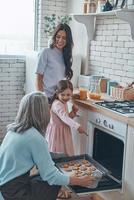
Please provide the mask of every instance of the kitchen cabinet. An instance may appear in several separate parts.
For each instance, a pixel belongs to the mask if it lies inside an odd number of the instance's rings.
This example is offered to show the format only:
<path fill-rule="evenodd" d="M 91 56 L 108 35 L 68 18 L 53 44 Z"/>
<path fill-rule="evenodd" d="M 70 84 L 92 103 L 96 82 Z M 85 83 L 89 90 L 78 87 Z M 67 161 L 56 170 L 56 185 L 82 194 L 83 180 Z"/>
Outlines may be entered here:
<path fill-rule="evenodd" d="M 132 39 L 134 39 L 134 19 L 133 21 L 134 15 L 134 9 L 128 9 L 124 8 L 124 9 L 115 10 L 109 11 L 98 13 L 79 14 L 73 14 L 73 15 L 76 20 L 77 21 L 85 25 L 87 30 L 88 40 L 93 40 L 95 30 L 96 22 L 96 17 L 98 16 L 102 16 L 115 15 L 120 19 L 129 23 L 130 24 Z"/>
<path fill-rule="evenodd" d="M 74 144 L 75 155 L 85 154 L 86 153 L 87 143 L 87 136 L 84 134 L 79 134 L 77 130 L 72 129 L 73 144 Z M 85 130 L 86 131 L 87 131 L 87 127 L 88 115 L 88 110 L 82 107 L 79 107 L 79 111 L 77 112 L 77 116 L 73 119 L 76 121 L 82 125 L 82 126 Z"/>
<path fill-rule="evenodd" d="M 128 126 L 127 146 L 126 157 L 126 162 L 125 179 L 125 198 L 123 199 L 128 200 L 126 199 L 130 200 L 134 200 L 134 127 Z"/>

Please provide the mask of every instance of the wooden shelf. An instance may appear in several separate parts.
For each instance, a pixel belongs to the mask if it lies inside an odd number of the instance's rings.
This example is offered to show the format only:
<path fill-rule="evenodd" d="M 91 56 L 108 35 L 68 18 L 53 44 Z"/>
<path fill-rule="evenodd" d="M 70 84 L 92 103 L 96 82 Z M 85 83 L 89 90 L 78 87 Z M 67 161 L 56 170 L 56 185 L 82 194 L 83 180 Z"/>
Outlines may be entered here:
<path fill-rule="evenodd" d="M 98 13 L 79 14 L 71 14 L 76 20 L 77 21 L 84 24 L 86 26 L 87 32 L 88 37 L 89 41 L 93 39 L 95 30 L 96 22 L 96 17 L 99 16 L 107 16 L 114 15 L 118 17 L 118 18 L 127 22 L 130 24 L 131 30 L 132 39 L 134 39 L 134 9 L 129 9 L 123 8 L 125 9 L 121 9 L 109 11 Z"/>

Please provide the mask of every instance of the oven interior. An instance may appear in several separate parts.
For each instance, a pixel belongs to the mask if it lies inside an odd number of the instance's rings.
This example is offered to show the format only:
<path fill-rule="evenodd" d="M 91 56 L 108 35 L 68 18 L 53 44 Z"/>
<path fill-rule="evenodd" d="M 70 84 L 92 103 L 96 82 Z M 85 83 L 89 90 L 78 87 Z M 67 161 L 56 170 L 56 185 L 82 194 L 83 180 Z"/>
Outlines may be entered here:
<path fill-rule="evenodd" d="M 97 163 L 98 169 L 100 165 L 101 166 L 105 168 L 108 172 L 101 180 L 99 183 L 97 188 L 91 189 L 83 188 L 81 191 L 81 187 L 73 186 L 72 185 L 73 190 L 77 193 L 91 192 L 96 191 L 103 191 L 107 190 L 120 189 L 122 186 L 122 176 L 123 166 L 124 146 L 124 142 L 120 139 L 97 128 L 94 128 L 93 151 L 92 159 Z"/>
<path fill-rule="evenodd" d="M 97 128 L 95 128 L 94 131 L 93 151 L 93 159 L 95 160 L 108 170 L 112 176 L 121 181 L 122 179 L 123 160 L 124 150 L 124 142 L 118 138 L 114 136 L 104 132 Z"/>

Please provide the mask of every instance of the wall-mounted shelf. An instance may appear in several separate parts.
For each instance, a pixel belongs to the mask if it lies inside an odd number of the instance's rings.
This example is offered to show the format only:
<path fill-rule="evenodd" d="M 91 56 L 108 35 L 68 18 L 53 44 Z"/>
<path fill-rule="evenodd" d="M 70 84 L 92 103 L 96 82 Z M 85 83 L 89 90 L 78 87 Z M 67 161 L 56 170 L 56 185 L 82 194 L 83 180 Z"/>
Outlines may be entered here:
<path fill-rule="evenodd" d="M 96 21 L 96 17 L 99 16 L 115 15 L 116 16 L 120 19 L 125 21 L 129 23 L 130 24 L 132 39 L 134 39 L 134 9 L 129 9 L 123 8 L 125 9 L 114 10 L 105 12 L 97 13 L 80 14 L 72 14 L 77 21 L 84 24 L 86 27 L 89 41 L 93 39 L 95 30 Z"/>

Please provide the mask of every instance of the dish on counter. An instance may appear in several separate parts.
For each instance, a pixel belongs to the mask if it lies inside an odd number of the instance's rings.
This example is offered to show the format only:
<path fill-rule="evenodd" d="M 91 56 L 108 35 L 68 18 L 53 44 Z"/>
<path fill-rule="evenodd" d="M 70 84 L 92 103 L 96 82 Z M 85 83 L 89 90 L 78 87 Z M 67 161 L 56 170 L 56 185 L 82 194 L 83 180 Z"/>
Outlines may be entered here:
<path fill-rule="evenodd" d="M 72 96 L 74 99 L 85 100 L 89 99 L 98 100 L 96 101 L 101 100 L 102 96 L 102 95 L 98 93 L 94 93 L 89 91 L 85 89 L 80 89 L 82 90 L 77 93 L 73 94 L 73 96 Z"/>
<path fill-rule="evenodd" d="M 87 96 L 89 99 L 100 100 L 101 98 L 101 94 L 97 93 L 88 92 L 87 95 Z"/>

